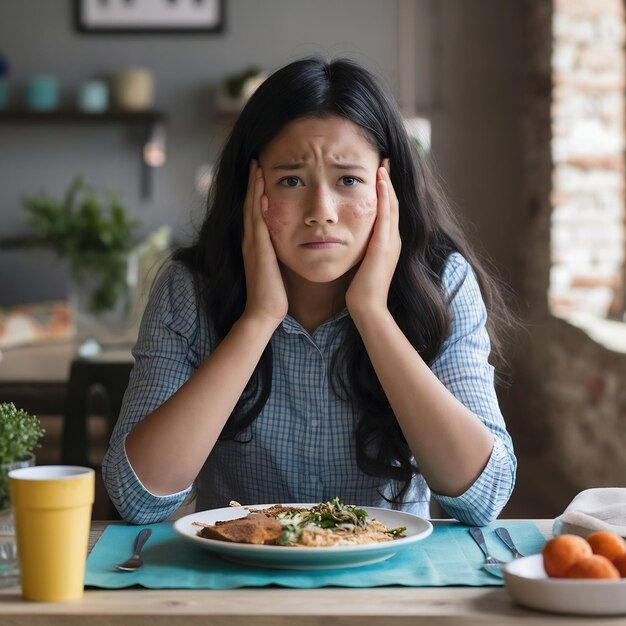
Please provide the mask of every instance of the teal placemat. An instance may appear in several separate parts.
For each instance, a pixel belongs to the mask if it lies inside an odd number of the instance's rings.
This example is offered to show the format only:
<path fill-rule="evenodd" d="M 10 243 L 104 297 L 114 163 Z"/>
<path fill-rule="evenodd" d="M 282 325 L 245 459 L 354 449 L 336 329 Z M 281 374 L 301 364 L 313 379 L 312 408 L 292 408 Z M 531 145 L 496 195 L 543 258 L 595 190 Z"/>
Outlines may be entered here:
<path fill-rule="evenodd" d="M 135 537 L 141 527 L 125 525 L 108 525 L 88 557 L 85 585 L 105 588 L 120 588 L 138 585 L 148 588 L 193 589 L 225 589 L 274 585 L 296 588 L 314 588 L 328 586 L 357 587 L 372 587 L 392 585 L 413 586 L 497 586 L 503 584 L 501 580 L 481 570 L 482 554 L 469 535 L 467 527 L 458 523 L 436 523 L 434 531 L 428 538 L 401 551 L 390 559 L 376 564 L 361 567 L 329 570 L 286 570 L 258 568 L 231 563 L 178 536 L 170 523 L 151 524 L 153 532 L 143 552 L 145 566 L 137 572 L 121 572 L 114 569 L 113 564 L 124 560 L 130 555 Z M 483 529 L 492 555 L 508 561 L 512 555 L 494 534 L 493 529 L 498 526 L 506 526 L 522 553 L 529 555 L 540 551 L 546 540 L 532 522 L 512 522 L 500 520 Z"/>

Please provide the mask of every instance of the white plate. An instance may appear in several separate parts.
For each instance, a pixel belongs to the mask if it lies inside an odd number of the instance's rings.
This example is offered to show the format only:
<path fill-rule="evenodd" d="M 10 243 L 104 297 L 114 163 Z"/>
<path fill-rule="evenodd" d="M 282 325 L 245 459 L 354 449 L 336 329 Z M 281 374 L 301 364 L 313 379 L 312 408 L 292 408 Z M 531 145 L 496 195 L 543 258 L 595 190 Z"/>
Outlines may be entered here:
<path fill-rule="evenodd" d="M 230 507 L 199 512 L 181 518 L 174 523 L 174 530 L 184 538 L 231 561 L 255 566 L 290 569 L 332 569 L 367 565 L 388 559 L 405 547 L 425 538 L 433 531 L 431 522 L 409 513 L 379 508 L 362 507 L 371 518 L 375 518 L 389 528 L 406 527 L 405 537 L 387 542 L 371 544 L 312 548 L 263 545 L 240 544 L 208 539 L 196 536 L 200 528 L 192 522 L 213 524 L 217 521 L 223 521 L 245 517 L 251 509 L 270 508 L 271 504 L 243 507 Z M 311 508 L 316 504 L 288 504 L 284 506 L 304 507 Z"/>
<path fill-rule="evenodd" d="M 626 615 L 626 579 L 616 580 L 590 580 L 555 578 L 549 578 L 544 570 L 542 554 L 516 559 L 504 567 L 504 577 L 508 593 L 516 603 L 537 609 L 554 612 L 583 615 Z"/>

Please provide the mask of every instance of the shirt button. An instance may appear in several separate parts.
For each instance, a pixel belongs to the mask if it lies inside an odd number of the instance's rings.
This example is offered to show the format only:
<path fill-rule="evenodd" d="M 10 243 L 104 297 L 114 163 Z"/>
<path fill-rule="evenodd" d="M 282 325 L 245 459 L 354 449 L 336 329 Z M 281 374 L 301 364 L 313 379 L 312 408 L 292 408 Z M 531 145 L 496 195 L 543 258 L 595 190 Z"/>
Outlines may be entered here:
<path fill-rule="evenodd" d="M 312 428 L 316 428 L 318 425 L 319 421 L 317 420 L 312 420 L 311 422 L 311 426 Z"/>

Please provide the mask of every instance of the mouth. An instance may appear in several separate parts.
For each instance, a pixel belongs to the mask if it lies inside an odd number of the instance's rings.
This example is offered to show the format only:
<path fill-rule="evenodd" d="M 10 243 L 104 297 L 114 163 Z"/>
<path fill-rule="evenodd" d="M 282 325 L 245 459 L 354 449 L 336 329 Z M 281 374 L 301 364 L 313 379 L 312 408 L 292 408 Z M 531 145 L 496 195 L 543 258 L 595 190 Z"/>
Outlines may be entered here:
<path fill-rule="evenodd" d="M 344 245 L 343 241 L 339 239 L 331 237 L 318 237 L 300 245 L 304 248 L 309 249 L 326 249 L 340 247 Z"/>

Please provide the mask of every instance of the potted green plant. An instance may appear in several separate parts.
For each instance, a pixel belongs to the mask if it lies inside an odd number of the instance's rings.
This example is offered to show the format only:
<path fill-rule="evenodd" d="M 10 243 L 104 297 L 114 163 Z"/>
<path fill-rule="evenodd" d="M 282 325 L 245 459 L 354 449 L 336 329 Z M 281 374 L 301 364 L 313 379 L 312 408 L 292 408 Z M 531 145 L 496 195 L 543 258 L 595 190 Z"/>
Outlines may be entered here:
<path fill-rule="evenodd" d="M 222 81 L 218 86 L 217 93 L 217 108 L 223 114 L 238 114 L 242 109 L 250 97 L 254 92 L 267 77 L 266 73 L 256 66 L 249 66 L 241 71 L 227 76 Z"/>
<path fill-rule="evenodd" d="M 63 199 L 57 200 L 44 193 L 23 199 L 23 205 L 28 223 L 35 232 L 30 241 L 33 245 L 50 248 L 60 257 L 68 261 L 70 272 L 70 299 L 75 319 L 79 343 L 102 330 L 119 333 L 127 326 L 130 306 L 129 283 L 129 272 L 132 267 L 131 254 L 135 246 L 134 232 L 139 222 L 130 216 L 127 208 L 121 204 L 116 194 L 109 190 L 98 191 L 88 185 L 80 175 L 73 181 Z M 103 337 L 92 337 L 97 341 Z"/>
<path fill-rule="evenodd" d="M 0 403 L 0 588 L 16 583 L 19 572 L 19 567 L 15 537 L 15 530 L 13 517 L 10 505 L 9 479 L 8 475 L 11 470 L 27 467 L 34 465 L 35 459 L 33 451 L 40 446 L 39 440 L 45 433 L 38 419 L 21 409 L 17 409 L 13 403 Z"/>
<path fill-rule="evenodd" d="M 43 435 L 44 431 L 37 417 L 29 414 L 21 409 L 17 409 L 13 403 L 0 403 L 0 512 L 9 508 L 8 472 L 13 469 L 35 464 L 33 450 L 40 447 L 39 440 Z"/>

